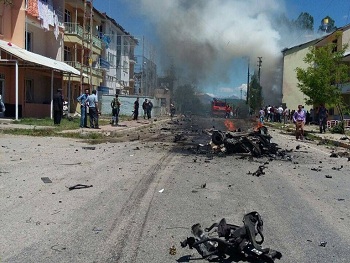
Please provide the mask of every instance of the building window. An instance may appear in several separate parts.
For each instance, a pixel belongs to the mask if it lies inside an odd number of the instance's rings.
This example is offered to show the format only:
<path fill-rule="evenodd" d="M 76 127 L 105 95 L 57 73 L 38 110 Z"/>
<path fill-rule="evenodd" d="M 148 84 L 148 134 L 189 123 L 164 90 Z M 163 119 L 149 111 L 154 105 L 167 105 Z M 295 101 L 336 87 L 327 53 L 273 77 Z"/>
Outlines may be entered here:
<path fill-rule="evenodd" d="M 110 63 L 111 66 L 115 66 L 115 64 L 116 56 L 113 54 L 109 52 L 108 53 L 108 58 L 107 58 L 109 63 Z"/>
<path fill-rule="evenodd" d="M 29 103 L 34 102 L 34 89 L 33 80 L 31 79 L 26 79 L 25 82 L 26 98 L 26 102 Z"/>
<path fill-rule="evenodd" d="M 33 47 L 32 42 L 33 36 L 32 32 L 30 32 L 26 31 L 25 38 L 25 49 L 29 51 L 33 51 Z"/>
<path fill-rule="evenodd" d="M 69 10 L 65 9 L 64 20 L 64 22 L 71 23 L 71 12 Z"/>
<path fill-rule="evenodd" d="M 64 61 L 72 61 L 71 54 L 71 48 L 67 46 L 64 46 Z"/>
<path fill-rule="evenodd" d="M 128 67 L 129 65 L 127 61 L 124 61 L 123 64 L 123 70 L 126 74 L 128 71 Z"/>

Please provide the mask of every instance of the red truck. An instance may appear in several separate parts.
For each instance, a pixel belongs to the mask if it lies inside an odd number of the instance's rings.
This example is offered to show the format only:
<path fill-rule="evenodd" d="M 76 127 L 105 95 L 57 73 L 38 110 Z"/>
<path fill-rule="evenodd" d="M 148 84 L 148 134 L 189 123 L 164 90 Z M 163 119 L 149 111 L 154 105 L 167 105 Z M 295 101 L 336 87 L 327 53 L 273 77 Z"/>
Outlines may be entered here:
<path fill-rule="evenodd" d="M 223 117 L 224 118 L 226 114 L 226 109 L 227 103 L 225 101 L 221 101 L 214 98 L 211 103 L 211 112 L 213 116 Z"/>

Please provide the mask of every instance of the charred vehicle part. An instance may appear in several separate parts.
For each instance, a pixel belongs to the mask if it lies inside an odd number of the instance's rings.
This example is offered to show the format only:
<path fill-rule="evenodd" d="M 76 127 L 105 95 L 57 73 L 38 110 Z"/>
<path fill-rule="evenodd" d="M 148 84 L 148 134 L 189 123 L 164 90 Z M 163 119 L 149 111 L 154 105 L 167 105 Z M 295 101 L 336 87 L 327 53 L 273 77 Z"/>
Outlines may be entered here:
<path fill-rule="evenodd" d="M 228 256 L 237 258 L 238 257 L 242 260 L 253 262 L 257 261 L 270 263 L 277 259 L 281 259 L 283 255 L 279 252 L 268 248 L 262 248 L 262 244 L 264 241 L 264 237 L 262 233 L 263 229 L 263 221 L 260 215 L 255 211 L 245 215 L 243 219 L 243 226 L 240 227 L 236 225 L 227 224 L 225 218 L 224 218 L 218 223 L 213 224 L 212 226 L 203 230 L 200 224 L 196 224 L 192 226 L 192 233 L 195 237 L 189 237 L 181 243 L 182 248 L 189 246 L 190 249 L 195 248 L 202 257 L 210 261 L 227 258 L 225 257 Z M 260 240 L 256 240 L 257 235 L 260 235 Z"/>
<path fill-rule="evenodd" d="M 216 145 L 221 147 L 220 149 L 225 152 L 229 154 L 234 153 L 251 153 L 254 157 L 259 157 L 264 154 L 276 154 L 278 150 L 277 145 L 270 142 L 272 137 L 268 134 L 266 127 L 263 126 L 252 132 L 248 133 L 234 132 L 224 132 L 216 130 L 212 132 L 212 143 Z"/>

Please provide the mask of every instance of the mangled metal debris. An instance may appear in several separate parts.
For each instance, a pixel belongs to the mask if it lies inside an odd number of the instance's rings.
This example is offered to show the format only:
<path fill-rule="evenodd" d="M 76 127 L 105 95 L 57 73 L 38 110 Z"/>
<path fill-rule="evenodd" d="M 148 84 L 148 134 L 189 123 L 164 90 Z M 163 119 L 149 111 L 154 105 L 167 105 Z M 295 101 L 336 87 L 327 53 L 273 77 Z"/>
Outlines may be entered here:
<path fill-rule="evenodd" d="M 190 249 L 195 248 L 202 257 L 210 261 L 223 259 L 227 256 L 238 257 L 243 261 L 255 262 L 258 260 L 264 262 L 274 262 L 275 259 L 281 259 L 283 255 L 279 252 L 268 248 L 262 248 L 264 237 L 262 233 L 263 229 L 263 221 L 257 212 L 252 212 L 245 215 L 243 219 L 244 226 L 240 227 L 236 225 L 228 224 L 224 218 L 218 223 L 213 224 L 212 226 L 203 230 L 200 224 L 196 224 L 192 226 L 192 233 L 195 237 L 189 237 L 181 243 L 182 248 L 189 246 Z M 257 235 L 260 235 L 260 240 L 257 240 Z"/>
<path fill-rule="evenodd" d="M 275 143 L 271 143 L 271 136 L 269 135 L 266 127 L 263 126 L 251 132 L 246 133 L 240 132 L 224 132 L 216 130 L 212 132 L 212 148 L 214 152 L 224 152 L 228 154 L 237 153 L 250 153 L 252 156 L 257 157 L 267 154 L 267 155 L 272 154 L 276 155 L 278 151 L 278 147 Z"/>

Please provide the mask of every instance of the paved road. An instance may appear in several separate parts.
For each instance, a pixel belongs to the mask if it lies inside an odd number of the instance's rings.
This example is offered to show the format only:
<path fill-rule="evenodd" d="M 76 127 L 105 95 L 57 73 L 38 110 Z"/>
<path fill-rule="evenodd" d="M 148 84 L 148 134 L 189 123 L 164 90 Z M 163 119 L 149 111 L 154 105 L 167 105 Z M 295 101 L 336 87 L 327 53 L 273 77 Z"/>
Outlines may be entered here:
<path fill-rule="evenodd" d="M 291 137 L 271 131 L 274 141 L 283 148 L 292 149 L 293 161 L 271 161 L 265 157 L 258 159 L 230 156 L 208 160 L 205 155 L 195 155 L 185 149 L 190 148 L 191 138 L 180 145 L 169 140 L 184 127 L 178 124 L 172 124 L 167 129 L 147 128 L 148 137 L 143 140 L 88 145 L 81 141 L 59 138 L 14 137 L 0 134 L 0 208 L 1 212 L 0 259 L 5 262 L 188 262 L 188 255 L 197 255 L 195 251 L 181 248 L 178 243 L 190 235 L 190 227 L 195 223 L 200 223 L 205 227 L 225 217 L 229 223 L 241 224 L 243 215 L 251 211 L 258 211 L 264 219 L 265 246 L 283 252 L 282 262 L 349 262 L 350 230 L 346 227 L 350 224 L 349 164 L 346 158 L 330 158 L 331 149 L 306 142 L 297 142 Z M 255 177 L 246 173 L 253 172 L 266 161 L 270 162 L 262 177 Z M 94 185 L 90 188 L 69 191 L 68 187 L 77 184 Z M 196 123 L 185 136 L 202 132 Z M 174 245 L 178 249 L 175 256 L 169 255 L 169 248 Z M 40 177 L 49 177 L 53 182 L 45 184 Z M 321 241 L 327 241 L 325 248 L 318 245 Z M 94 146 L 95 150 L 82 148 Z M 332 179 L 324 176 L 332 174 Z M 205 182 L 207 187 L 200 188 Z"/>

